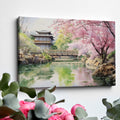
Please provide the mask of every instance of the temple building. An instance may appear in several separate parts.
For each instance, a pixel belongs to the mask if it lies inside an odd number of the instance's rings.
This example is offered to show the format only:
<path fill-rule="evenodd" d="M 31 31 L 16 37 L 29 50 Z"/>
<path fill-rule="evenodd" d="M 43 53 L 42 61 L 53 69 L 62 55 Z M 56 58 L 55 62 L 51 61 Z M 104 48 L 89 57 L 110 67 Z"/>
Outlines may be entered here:
<path fill-rule="evenodd" d="M 50 48 L 53 43 L 53 39 L 54 41 L 52 33 L 48 31 L 35 31 L 38 33 L 35 35 L 30 35 L 34 37 L 34 44 L 40 47 L 41 50 L 47 49 L 51 49 Z"/>

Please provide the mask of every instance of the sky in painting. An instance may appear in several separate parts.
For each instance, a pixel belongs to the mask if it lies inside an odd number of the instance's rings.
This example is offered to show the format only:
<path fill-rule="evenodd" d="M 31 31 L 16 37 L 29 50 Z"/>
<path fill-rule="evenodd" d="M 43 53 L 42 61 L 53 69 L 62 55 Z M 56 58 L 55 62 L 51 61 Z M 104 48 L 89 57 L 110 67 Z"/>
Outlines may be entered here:
<path fill-rule="evenodd" d="M 50 27 L 53 23 L 55 20 L 55 19 L 40 18 L 25 17 L 20 17 L 20 24 L 19 22 L 20 26 L 22 23 L 22 28 L 24 31 L 25 29 L 27 33 L 30 34 L 35 34 L 37 30 L 38 31 L 44 31 L 42 30 L 51 31 L 53 34 L 54 30 L 52 27 Z"/>

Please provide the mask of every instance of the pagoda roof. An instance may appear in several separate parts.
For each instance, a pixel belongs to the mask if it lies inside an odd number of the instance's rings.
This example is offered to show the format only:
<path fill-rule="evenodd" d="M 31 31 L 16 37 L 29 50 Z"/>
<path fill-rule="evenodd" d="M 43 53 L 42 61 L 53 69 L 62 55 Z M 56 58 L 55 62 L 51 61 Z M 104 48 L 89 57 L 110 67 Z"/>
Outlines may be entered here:
<path fill-rule="evenodd" d="M 43 30 L 41 31 L 35 31 L 39 34 L 52 34 L 50 33 L 52 32 Z"/>
<path fill-rule="evenodd" d="M 54 37 L 51 35 L 32 35 L 30 36 L 37 37 Z"/>
<path fill-rule="evenodd" d="M 47 37 L 54 38 L 50 31 L 37 31 L 36 30 L 37 34 L 33 34 L 30 36 L 37 37 Z"/>

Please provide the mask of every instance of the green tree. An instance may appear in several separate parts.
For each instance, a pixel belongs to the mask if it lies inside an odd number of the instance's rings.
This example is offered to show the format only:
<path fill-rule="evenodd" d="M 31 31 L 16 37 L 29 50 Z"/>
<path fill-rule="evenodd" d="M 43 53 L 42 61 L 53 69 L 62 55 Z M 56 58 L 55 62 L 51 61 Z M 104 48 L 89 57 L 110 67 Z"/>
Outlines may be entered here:
<path fill-rule="evenodd" d="M 71 36 L 70 34 L 65 35 L 63 31 L 59 31 L 59 34 L 57 40 L 56 40 L 54 45 L 58 48 L 57 49 L 61 50 L 65 50 L 69 47 L 68 44 L 72 42 L 71 38 L 70 40 Z"/>

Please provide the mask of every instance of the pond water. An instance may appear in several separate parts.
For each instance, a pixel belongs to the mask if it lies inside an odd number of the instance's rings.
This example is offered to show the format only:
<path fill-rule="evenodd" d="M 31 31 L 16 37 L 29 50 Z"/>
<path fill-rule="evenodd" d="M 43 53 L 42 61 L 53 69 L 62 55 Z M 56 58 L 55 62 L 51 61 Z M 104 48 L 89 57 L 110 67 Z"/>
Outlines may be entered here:
<path fill-rule="evenodd" d="M 82 63 L 78 62 L 53 62 L 51 63 L 44 64 L 38 65 L 20 65 L 19 68 L 19 81 L 21 86 L 33 87 L 37 88 L 38 87 L 49 87 L 55 85 L 58 87 L 68 87 L 85 86 L 98 86 L 98 83 L 95 82 L 92 77 L 92 70 L 87 69 Z"/>

